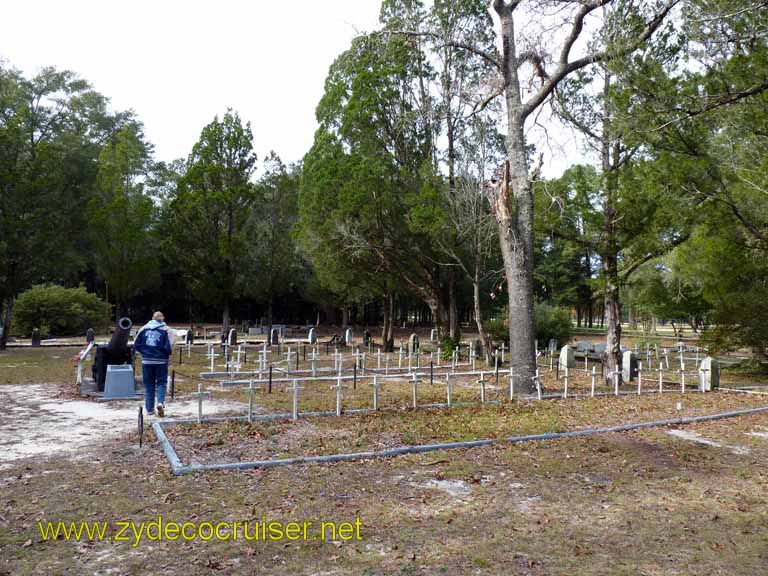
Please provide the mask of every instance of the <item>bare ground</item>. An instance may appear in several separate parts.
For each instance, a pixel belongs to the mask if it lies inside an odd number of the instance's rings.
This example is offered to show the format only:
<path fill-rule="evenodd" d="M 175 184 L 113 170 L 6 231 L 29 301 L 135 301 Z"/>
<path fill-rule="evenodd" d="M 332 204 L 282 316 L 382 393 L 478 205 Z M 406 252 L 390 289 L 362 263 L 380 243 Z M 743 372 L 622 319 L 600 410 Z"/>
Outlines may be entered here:
<path fill-rule="evenodd" d="M 509 445 L 328 465 L 308 465 L 256 471 L 173 477 L 158 445 L 151 441 L 141 450 L 136 443 L 135 407 L 105 408 L 112 417 L 127 409 L 125 426 L 103 426 L 91 412 L 74 411 L 52 386 L 48 397 L 32 388 L 16 405 L 44 407 L 23 412 L 29 425 L 18 442 L 6 442 L 3 453 L 19 443 L 35 442 L 32 431 L 49 419 L 62 418 L 62 429 L 86 421 L 100 432 L 74 451 L 61 450 L 62 436 L 48 437 L 46 454 L 19 453 L 0 470 L 0 574 L 347 574 L 722 575 L 755 575 L 768 573 L 768 465 L 768 415 L 761 414 L 685 427 L 686 435 L 672 436 L 667 428 L 553 442 Z M 258 519 L 291 520 L 363 520 L 362 542 L 142 541 L 138 546 L 116 541 L 86 542 L 42 541 L 37 526 L 38 520 L 150 521 L 160 516 L 178 522 Z M 507 427 L 520 420 L 566 427 L 645 418 L 670 407 L 646 396 L 550 403 L 543 420 L 520 407 L 485 408 L 466 420 L 440 412 L 401 413 L 385 426 L 356 418 L 324 420 L 342 438 L 355 438 L 361 425 L 368 425 L 372 438 L 404 433 L 399 427 L 410 422 L 410 434 L 445 437 L 460 433 L 488 432 L 495 420 Z M 718 394 L 663 397 L 684 402 L 684 410 L 711 412 L 768 403 L 768 398 Z M 23 419 L 6 410 L 1 421 L 3 440 Z M 516 417 L 502 418 L 504 408 Z M 243 400 L 239 393 L 224 400 Z"/>

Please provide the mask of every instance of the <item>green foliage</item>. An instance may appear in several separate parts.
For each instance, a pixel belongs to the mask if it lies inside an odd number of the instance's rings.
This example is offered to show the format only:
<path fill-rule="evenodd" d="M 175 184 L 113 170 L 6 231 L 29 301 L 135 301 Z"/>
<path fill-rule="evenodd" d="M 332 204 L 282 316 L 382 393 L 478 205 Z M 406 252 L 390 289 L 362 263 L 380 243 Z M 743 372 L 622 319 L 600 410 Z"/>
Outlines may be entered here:
<path fill-rule="evenodd" d="M 567 309 L 553 306 L 541 303 L 536 303 L 534 310 L 534 318 L 536 330 L 536 338 L 540 348 L 548 345 L 550 339 L 556 339 L 561 347 L 571 339 L 572 325 L 569 311 Z"/>
<path fill-rule="evenodd" d="M 420 48 L 402 37 L 373 35 L 357 37 L 348 51 L 339 56 L 330 69 L 323 96 L 317 108 L 318 129 L 313 146 L 304 160 L 300 194 L 297 238 L 304 254 L 310 260 L 322 288 L 337 294 L 340 302 L 351 302 L 373 293 L 383 295 L 399 284 L 414 289 L 428 291 L 432 285 L 425 277 L 440 272 L 427 260 L 431 254 L 429 234 L 437 215 L 435 211 L 436 193 L 432 163 L 432 129 L 423 113 L 423 94 L 419 94 L 419 81 L 429 71 Z M 404 8 L 393 4 L 381 13 Z"/>
<path fill-rule="evenodd" d="M 536 338 L 539 348 L 547 346 L 550 339 L 556 339 L 561 346 L 570 340 L 572 332 L 572 325 L 569 311 L 567 309 L 539 302 L 535 302 L 534 315 L 536 334 Z M 509 342 L 509 330 L 507 320 L 506 308 L 499 316 L 489 321 L 485 324 L 488 333 L 495 342 Z"/>
<path fill-rule="evenodd" d="M 484 329 L 494 342 L 509 342 L 509 336 L 508 321 L 504 319 L 509 316 L 506 313 L 506 307 L 499 317 L 491 319 L 484 323 Z"/>
<path fill-rule="evenodd" d="M 596 247 L 591 244 L 591 239 L 599 236 L 601 225 L 600 210 L 600 175 L 594 167 L 577 165 L 569 169 L 558 179 L 539 182 L 535 188 L 536 218 L 536 229 L 534 280 L 537 298 L 559 306 L 579 306 L 586 310 L 594 296 L 594 279 L 597 272 Z"/>
<path fill-rule="evenodd" d="M 88 293 L 84 287 L 68 288 L 53 284 L 40 284 L 32 287 L 19 295 L 13 311 L 13 332 L 17 335 L 28 337 L 34 328 L 39 328 L 42 336 L 67 336 L 84 335 L 88 328 L 103 326 L 107 320 L 106 304 L 95 294 Z"/>
<path fill-rule="evenodd" d="M 45 68 L 31 78 L 26 78 L 18 71 L 8 68 L 0 61 L 0 297 L 10 309 L 17 294 L 37 282 L 73 280 L 93 259 L 89 244 L 88 203 L 95 189 L 99 165 L 99 153 L 104 143 L 133 119 L 132 113 L 112 113 L 108 111 L 108 100 L 71 72 Z M 9 333 L 11 315 L 5 318 L 5 334 Z M 4 338 L 0 337 L 0 350 L 5 346 Z"/>
<path fill-rule="evenodd" d="M 300 173 L 298 166 L 286 167 L 275 152 L 271 152 L 264 163 L 264 174 L 256 184 L 257 200 L 260 210 L 253 210 L 248 224 L 249 250 L 245 265 L 252 267 L 249 281 L 246 290 L 247 294 L 265 299 L 267 306 L 267 321 L 272 322 L 272 302 L 276 296 L 298 290 L 306 286 L 307 278 L 307 270 L 299 256 L 294 237 L 294 230 L 298 216 L 298 197 Z"/>
<path fill-rule="evenodd" d="M 703 297 L 712 305 L 711 326 L 704 334 L 704 344 L 714 351 L 744 347 L 749 348 L 762 357 L 768 344 L 768 261 L 765 250 L 752 242 L 744 229 L 735 226 L 725 227 L 715 225 L 699 227 L 690 242 L 678 249 L 670 260 L 674 274 L 682 280 L 701 290 Z"/>
<path fill-rule="evenodd" d="M 444 360 L 450 360 L 452 357 L 453 351 L 459 347 L 460 338 L 453 339 L 449 336 L 445 335 L 440 339 L 440 343 L 442 358 Z"/>
<path fill-rule="evenodd" d="M 641 314 L 675 322 L 686 323 L 691 326 L 694 330 L 699 331 L 706 325 L 711 306 L 703 296 L 701 287 L 684 279 L 680 274 L 676 274 L 662 262 L 642 267 L 638 272 L 632 285 L 632 304 L 635 310 Z M 674 261 L 670 256 L 667 261 Z"/>
<path fill-rule="evenodd" d="M 165 245 L 171 255 L 175 258 L 197 297 L 205 303 L 222 307 L 226 323 L 228 319 L 230 301 L 245 291 L 249 265 L 249 223 L 252 213 L 257 207 L 258 196 L 251 180 L 257 158 L 253 150 L 253 136 L 249 122 L 243 125 L 238 114 L 229 109 L 221 120 L 217 117 L 204 128 L 187 162 L 185 173 L 179 180 L 175 194 L 168 203 L 168 225 L 170 234 Z"/>
<path fill-rule="evenodd" d="M 144 140 L 140 125 L 133 123 L 122 127 L 103 148 L 99 156 L 99 169 L 96 184 L 96 193 L 88 205 L 91 239 L 98 273 L 105 279 L 118 304 L 123 306 L 127 300 L 154 282 L 159 274 L 159 241 L 153 233 L 155 206 L 151 197 L 145 193 L 141 178 L 147 175 L 150 151 L 150 147 Z"/>

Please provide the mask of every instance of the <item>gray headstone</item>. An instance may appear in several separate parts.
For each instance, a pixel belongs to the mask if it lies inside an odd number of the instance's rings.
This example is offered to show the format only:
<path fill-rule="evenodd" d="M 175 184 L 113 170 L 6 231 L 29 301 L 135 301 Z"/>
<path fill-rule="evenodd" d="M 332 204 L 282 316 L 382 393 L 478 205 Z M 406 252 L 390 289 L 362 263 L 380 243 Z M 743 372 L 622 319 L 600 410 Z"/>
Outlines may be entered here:
<path fill-rule="evenodd" d="M 227 343 L 230 345 L 236 345 L 237 343 L 237 332 L 234 328 L 229 331 L 227 338 Z"/>
<path fill-rule="evenodd" d="M 707 356 L 701 362 L 699 366 L 699 371 L 700 387 L 702 390 L 709 391 L 719 388 L 719 382 L 720 374 L 719 361 L 713 357 Z"/>
<path fill-rule="evenodd" d="M 622 359 L 622 378 L 624 382 L 630 382 L 636 379 L 638 372 L 638 364 L 637 357 L 634 352 L 627 350 L 623 352 Z"/>
<path fill-rule="evenodd" d="M 430 333 L 430 340 L 431 342 L 435 342 L 437 337 L 437 333 L 436 329 L 432 329 Z"/>
<path fill-rule="evenodd" d="M 40 331 L 38 328 L 34 328 L 32 332 L 31 341 L 31 345 L 34 347 L 39 347 L 41 344 L 41 338 Z"/>
<path fill-rule="evenodd" d="M 595 353 L 601 355 L 605 353 L 607 348 L 605 344 L 595 344 L 594 349 Z"/>
<path fill-rule="evenodd" d="M 557 352 L 558 346 L 558 341 L 555 339 L 550 339 L 548 346 L 548 351 L 549 349 L 550 354 L 555 354 L 553 353 Z"/>
<path fill-rule="evenodd" d="M 353 332 L 351 328 L 347 328 L 345 332 L 345 344 L 349 346 L 353 344 L 354 340 L 354 336 Z"/>
<path fill-rule="evenodd" d="M 95 338 L 95 332 L 93 328 L 88 328 L 86 332 L 86 343 L 89 343 L 94 342 Z"/>
<path fill-rule="evenodd" d="M 412 354 L 413 353 L 417 352 L 419 349 L 419 339 L 417 335 L 418 334 L 412 333 L 409 339 L 409 350 Z"/>
<path fill-rule="evenodd" d="M 560 369 L 570 368 L 575 368 L 575 353 L 573 347 L 566 345 L 560 351 L 559 361 L 559 365 Z"/>
<path fill-rule="evenodd" d="M 317 342 L 317 337 L 315 328 L 313 327 L 314 328 L 310 328 L 308 335 L 308 342 L 311 344 L 316 344 Z"/>
<path fill-rule="evenodd" d="M 275 327 L 273 327 L 270 333 L 269 343 L 272 345 L 277 345 L 279 342 L 280 332 L 279 328 Z"/>
<path fill-rule="evenodd" d="M 576 350 L 580 352 L 589 352 L 592 348 L 592 346 L 590 342 L 584 341 L 579 341 L 576 345 Z"/>
<path fill-rule="evenodd" d="M 480 339 L 476 339 L 472 341 L 472 350 L 476 358 L 477 357 L 482 357 L 484 353 L 482 341 Z"/>

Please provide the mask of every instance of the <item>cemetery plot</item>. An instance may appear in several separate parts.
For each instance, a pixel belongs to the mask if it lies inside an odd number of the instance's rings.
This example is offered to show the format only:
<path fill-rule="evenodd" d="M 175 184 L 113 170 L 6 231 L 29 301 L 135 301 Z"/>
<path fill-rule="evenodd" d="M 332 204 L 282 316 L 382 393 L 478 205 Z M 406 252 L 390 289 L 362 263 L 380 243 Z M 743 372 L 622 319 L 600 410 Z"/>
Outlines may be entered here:
<path fill-rule="evenodd" d="M 683 396 L 679 394 L 594 398 L 548 401 L 504 401 L 500 404 L 453 408 L 386 411 L 323 417 L 303 417 L 295 422 L 289 419 L 265 420 L 256 416 L 253 422 L 242 419 L 197 424 L 168 422 L 163 427 L 182 463 L 208 465 L 384 450 L 401 446 L 493 439 L 515 436 L 623 425 L 650 421 L 699 416 L 765 406 L 767 399 L 756 396 L 711 393 Z"/>

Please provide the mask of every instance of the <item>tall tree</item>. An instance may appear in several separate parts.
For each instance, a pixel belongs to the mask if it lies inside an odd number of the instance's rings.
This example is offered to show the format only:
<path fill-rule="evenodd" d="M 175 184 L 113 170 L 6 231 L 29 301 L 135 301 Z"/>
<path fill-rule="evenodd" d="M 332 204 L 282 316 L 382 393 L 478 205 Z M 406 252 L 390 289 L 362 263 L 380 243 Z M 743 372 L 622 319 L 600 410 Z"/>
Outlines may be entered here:
<path fill-rule="evenodd" d="M 448 321 L 438 262 L 425 223 L 439 206 L 438 181 L 434 171 L 433 144 L 433 126 L 424 99 L 431 100 L 425 86 L 428 69 L 420 46 L 399 36 L 372 35 L 357 38 L 350 49 L 339 57 L 330 70 L 324 96 L 317 109 L 319 127 L 313 148 L 305 159 L 300 202 L 304 245 L 321 232 L 325 234 L 325 246 L 336 246 L 329 259 L 320 260 L 317 249 L 312 259 L 313 263 L 325 262 L 330 268 L 349 275 L 363 268 L 369 271 L 370 286 L 378 286 L 391 311 L 393 286 L 401 285 L 414 293 L 428 305 L 441 332 L 446 333 Z M 309 224 L 324 207 L 305 208 L 323 202 L 334 216 L 327 226 Z"/>
<path fill-rule="evenodd" d="M 188 279 L 193 291 L 203 302 L 221 307 L 224 330 L 228 329 L 230 322 L 230 307 L 233 300 L 243 293 L 247 280 L 249 250 L 248 223 L 257 200 L 255 188 L 251 178 L 254 172 L 257 158 L 252 149 L 253 136 L 250 124 L 243 125 L 238 114 L 229 109 L 221 120 L 217 117 L 204 128 L 188 159 L 185 174 L 180 178 L 176 192 L 168 206 L 171 231 L 170 248 Z"/>
<path fill-rule="evenodd" d="M 293 235 L 294 229 L 298 215 L 298 193 L 300 174 L 297 167 L 286 168 L 275 152 L 271 152 L 264 162 L 264 173 L 257 183 L 256 188 L 260 210 L 252 210 L 250 222 L 249 262 L 254 266 L 249 284 L 252 294 L 265 297 L 267 308 L 267 323 L 272 329 L 274 301 L 276 296 L 290 292 L 302 278 L 304 270 L 298 257 Z"/>
<path fill-rule="evenodd" d="M 85 206 L 96 175 L 96 160 L 101 142 L 109 136 L 120 118 L 106 114 L 106 99 L 91 90 L 90 86 L 71 72 L 46 68 L 31 79 L 26 79 L 18 72 L 0 65 L 0 299 L 3 303 L 0 350 L 5 348 L 11 327 L 12 310 L 16 296 L 34 282 L 67 280 L 86 263 Z"/>
<path fill-rule="evenodd" d="M 528 144 L 525 133 L 525 123 L 551 96 L 562 81 L 587 66 L 626 57 L 642 46 L 660 26 L 678 1 L 653 2 L 643 10 L 629 2 L 614 2 L 610 0 L 568 1 L 543 4 L 543 8 L 557 5 L 556 16 L 562 19 L 561 27 L 547 27 L 540 37 L 518 37 L 517 23 L 525 9 L 535 12 L 537 8 L 532 3 L 519 0 L 493 0 L 492 7 L 499 19 L 501 42 L 501 55 L 482 51 L 485 58 L 497 67 L 503 79 L 497 92 L 505 97 L 507 128 L 506 144 L 508 159 L 500 179 L 494 188 L 492 202 L 499 232 L 509 299 L 510 354 L 518 391 L 529 393 L 534 392 L 535 358 L 535 335 L 533 313 L 534 204 L 532 183 L 528 160 Z M 575 58 L 573 49 L 584 34 L 586 20 L 598 9 L 609 4 L 620 5 L 635 14 L 640 11 L 640 17 L 628 19 L 623 14 L 624 24 L 620 29 L 622 33 L 612 38 L 593 39 L 584 54 Z M 563 35 L 558 50 L 551 52 L 553 34 Z M 520 74 L 527 71 L 532 75 L 531 82 L 524 86 Z"/>
<path fill-rule="evenodd" d="M 142 179 L 146 177 L 149 167 L 151 148 L 144 140 L 140 126 L 134 123 L 123 127 L 102 150 L 99 156 L 99 169 L 96 185 L 96 192 L 88 207 L 90 235 L 97 271 L 108 283 L 117 305 L 116 312 L 118 316 L 127 312 L 126 308 L 127 300 L 149 285 L 157 278 L 159 266 L 159 240 L 153 233 L 156 208 L 152 199 L 145 192 Z"/>

